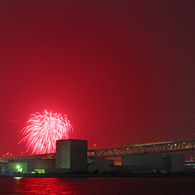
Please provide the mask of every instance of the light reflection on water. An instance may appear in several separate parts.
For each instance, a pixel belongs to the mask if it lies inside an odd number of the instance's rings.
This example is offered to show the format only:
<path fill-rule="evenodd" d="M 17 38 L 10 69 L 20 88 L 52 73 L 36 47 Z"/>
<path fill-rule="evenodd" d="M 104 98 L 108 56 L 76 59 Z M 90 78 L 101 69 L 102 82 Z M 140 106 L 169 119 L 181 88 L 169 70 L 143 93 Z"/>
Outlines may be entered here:
<path fill-rule="evenodd" d="M 139 194 L 156 194 L 160 195 L 169 194 L 174 195 L 172 194 L 188 195 L 195 194 L 195 178 L 151 178 L 145 178 L 139 177 L 141 178 L 0 178 L 0 194 L 54 194 L 81 195 L 85 195 L 96 194 L 94 195 L 103 194 L 132 194 L 130 195 Z"/>

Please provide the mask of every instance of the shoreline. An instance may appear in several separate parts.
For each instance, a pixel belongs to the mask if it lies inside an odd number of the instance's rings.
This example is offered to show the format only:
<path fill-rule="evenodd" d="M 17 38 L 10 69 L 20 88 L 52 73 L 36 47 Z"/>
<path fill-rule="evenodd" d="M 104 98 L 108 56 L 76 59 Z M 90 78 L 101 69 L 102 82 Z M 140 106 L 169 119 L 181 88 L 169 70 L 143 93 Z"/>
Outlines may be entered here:
<path fill-rule="evenodd" d="M 55 173 L 37 174 L 27 174 L 17 173 L 10 175 L 6 175 L 4 174 L 0 175 L 0 178 L 12 178 L 16 177 L 29 178 L 82 178 L 101 177 L 140 177 L 195 177 L 195 172 L 190 172 L 192 173 Z"/>

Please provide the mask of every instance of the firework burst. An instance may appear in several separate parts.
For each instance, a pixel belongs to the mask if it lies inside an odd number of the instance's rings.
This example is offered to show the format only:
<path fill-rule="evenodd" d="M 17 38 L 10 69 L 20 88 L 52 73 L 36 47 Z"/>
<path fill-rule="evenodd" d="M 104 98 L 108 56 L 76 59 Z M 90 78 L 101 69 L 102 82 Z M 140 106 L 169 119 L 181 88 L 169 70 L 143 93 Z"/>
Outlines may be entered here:
<path fill-rule="evenodd" d="M 31 114 L 28 121 L 27 120 L 26 125 L 21 131 L 25 137 L 19 142 L 26 141 L 27 141 L 27 153 L 30 149 L 32 155 L 32 153 L 34 153 L 38 154 L 53 153 L 56 151 L 56 140 L 63 139 L 68 139 L 69 137 L 69 132 L 73 129 L 71 124 L 66 115 L 62 116 L 61 114 L 57 114 L 57 113 L 52 114 L 52 112 L 47 112 L 47 110 L 45 110 L 42 115 L 38 112 L 34 113 L 36 114 Z"/>

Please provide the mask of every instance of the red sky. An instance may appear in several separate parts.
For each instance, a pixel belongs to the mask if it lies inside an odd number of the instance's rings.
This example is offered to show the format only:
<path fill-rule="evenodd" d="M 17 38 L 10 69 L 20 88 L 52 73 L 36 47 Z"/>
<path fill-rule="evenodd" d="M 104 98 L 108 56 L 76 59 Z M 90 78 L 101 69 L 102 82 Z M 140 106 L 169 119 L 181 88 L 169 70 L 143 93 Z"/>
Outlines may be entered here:
<path fill-rule="evenodd" d="M 63 0 L 44 1 L 16 0 L 12 1 L 0 0 L 0 87 L 1 91 L 0 100 L 0 156 L 6 152 L 19 153 L 20 150 L 25 151 L 25 144 L 17 145 L 22 138 L 20 131 L 24 126 L 30 114 L 47 110 L 67 115 L 74 129 L 71 138 L 88 139 L 89 148 L 92 148 L 94 143 L 100 148 L 121 145 L 158 141 L 189 139 L 195 139 L 194 132 L 195 123 L 194 111 L 195 105 L 194 98 L 195 78 L 195 1 L 173 1 L 155 0 L 151 1 L 109 0 Z"/>

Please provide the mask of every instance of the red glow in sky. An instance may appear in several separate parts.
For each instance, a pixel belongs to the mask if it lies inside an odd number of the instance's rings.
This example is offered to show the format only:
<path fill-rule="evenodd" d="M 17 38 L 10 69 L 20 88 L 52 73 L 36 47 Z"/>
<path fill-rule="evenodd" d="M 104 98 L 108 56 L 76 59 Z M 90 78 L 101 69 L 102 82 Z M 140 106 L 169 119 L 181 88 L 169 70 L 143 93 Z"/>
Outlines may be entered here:
<path fill-rule="evenodd" d="M 18 145 L 23 136 L 20 132 L 28 118 L 29 114 L 38 111 L 42 111 L 46 108 L 56 113 L 66 113 L 75 131 L 69 134 L 70 139 L 87 139 L 89 148 L 93 148 L 94 144 L 99 148 L 120 146 L 130 144 L 170 140 L 191 139 L 195 138 L 194 132 L 195 126 L 195 54 L 195 1 L 159 0 L 144 1 L 118 0 L 63 0 L 40 1 L 22 0 L 16 0 L 12 1 L 0 0 L 0 88 L 1 92 L 0 99 L 1 108 L 0 115 L 0 156 L 8 152 L 15 155 L 25 151 L 25 141 Z"/>
<path fill-rule="evenodd" d="M 69 137 L 69 133 L 72 129 L 72 127 L 69 120 L 68 120 L 66 115 L 62 116 L 61 114 L 57 114 L 57 113 L 52 114 L 52 112 L 47 112 L 47 110 L 46 110 L 41 114 L 37 112 L 34 114 L 30 115 L 30 117 L 26 124 L 26 127 L 22 130 L 25 137 L 20 141 L 25 141 L 27 145 L 27 153 L 30 149 L 32 154 L 39 154 L 54 153 L 56 150 L 56 141 L 62 139 L 68 139 Z"/>

